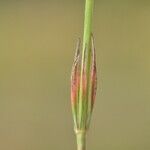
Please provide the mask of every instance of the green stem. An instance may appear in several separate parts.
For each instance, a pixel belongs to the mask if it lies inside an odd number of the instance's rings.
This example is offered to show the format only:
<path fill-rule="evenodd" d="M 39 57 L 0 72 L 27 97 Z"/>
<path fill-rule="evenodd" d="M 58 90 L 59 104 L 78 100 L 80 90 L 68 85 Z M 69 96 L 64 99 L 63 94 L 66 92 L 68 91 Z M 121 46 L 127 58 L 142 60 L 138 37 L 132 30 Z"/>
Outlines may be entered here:
<path fill-rule="evenodd" d="M 77 150 L 86 150 L 86 133 L 84 132 L 78 132 L 80 133 L 76 133 L 77 143 Z"/>
<path fill-rule="evenodd" d="M 83 48 L 82 55 L 83 53 L 82 57 L 84 54 L 85 47 L 89 47 L 90 39 L 91 39 L 92 25 L 93 10 L 94 2 L 94 0 L 86 0 L 85 9 L 85 15 L 84 24 L 84 28 L 83 43 Z"/>
<path fill-rule="evenodd" d="M 82 52 L 81 69 L 81 77 L 80 75 L 81 79 L 82 79 L 83 70 L 85 69 L 83 69 L 86 65 L 86 74 L 89 79 L 90 65 L 90 58 L 91 50 L 90 46 L 91 42 L 92 26 L 93 9 L 94 5 L 94 0 L 86 0 L 85 9 L 84 27 L 83 40 Z M 83 120 L 82 118 L 85 113 L 83 109 L 84 109 L 83 99 L 87 99 L 88 95 L 85 97 L 83 97 L 82 90 L 83 86 L 82 88 L 83 83 L 82 85 L 82 80 L 80 82 L 80 90 L 79 107 L 79 126 L 80 128 L 85 125 L 83 125 Z M 84 60 L 85 56 L 86 54 L 86 60 Z M 88 87 L 88 82 L 87 85 Z"/>

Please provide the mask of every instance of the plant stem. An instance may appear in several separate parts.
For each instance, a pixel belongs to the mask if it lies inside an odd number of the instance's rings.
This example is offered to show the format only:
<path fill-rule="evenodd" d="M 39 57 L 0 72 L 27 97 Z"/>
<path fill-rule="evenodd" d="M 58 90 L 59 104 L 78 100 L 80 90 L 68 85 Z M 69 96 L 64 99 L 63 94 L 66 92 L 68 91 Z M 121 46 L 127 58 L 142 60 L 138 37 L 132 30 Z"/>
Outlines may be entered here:
<path fill-rule="evenodd" d="M 85 6 L 85 10 L 84 27 L 83 40 L 82 51 L 81 68 L 81 74 L 80 76 L 82 80 L 82 78 L 83 72 L 85 68 L 84 68 L 86 65 L 86 75 L 88 79 L 87 80 L 87 86 L 89 86 L 90 78 L 90 71 L 91 53 L 91 43 L 92 25 L 92 20 L 93 12 L 94 0 L 86 0 Z M 82 88 L 83 90 L 83 84 L 81 79 L 80 82 L 80 87 L 79 104 L 79 120 L 78 124 L 79 130 L 83 131 L 82 132 L 78 132 L 76 133 L 77 141 L 77 150 L 86 150 L 86 117 L 85 115 L 87 114 L 85 109 L 87 109 L 86 102 L 87 104 L 87 102 L 83 100 L 88 98 L 88 92 L 90 91 L 87 91 L 87 93 L 86 97 L 83 97 Z"/>
<path fill-rule="evenodd" d="M 94 0 L 86 0 L 85 9 L 85 13 L 84 24 L 84 28 L 83 43 L 83 49 L 82 53 L 84 56 L 84 51 L 86 46 L 89 47 L 90 39 L 91 39 L 92 25 L 93 10 L 94 2 Z"/>
<path fill-rule="evenodd" d="M 84 132 L 78 132 L 77 134 L 76 132 L 77 142 L 77 150 L 86 150 L 86 133 Z"/>
<path fill-rule="evenodd" d="M 76 135 L 77 143 L 77 150 L 86 150 L 86 136 L 89 125 L 90 120 L 94 102 L 95 98 L 96 90 L 96 68 L 95 55 L 95 51 L 93 43 L 92 28 L 92 18 L 93 14 L 94 0 L 85 0 L 85 11 L 84 26 L 83 41 L 82 50 L 82 54 L 81 63 L 80 60 L 80 55 L 79 51 L 80 45 L 80 40 L 78 45 L 77 46 L 77 50 L 76 52 L 71 75 L 71 92 L 72 108 L 74 123 L 74 127 Z"/>
<path fill-rule="evenodd" d="M 81 68 L 81 76 L 80 74 L 81 80 L 82 78 L 84 67 L 85 65 L 86 67 L 86 75 L 89 79 L 90 70 L 90 66 L 91 56 L 90 58 L 91 52 L 91 48 L 90 46 L 91 42 L 92 26 L 93 9 L 94 5 L 94 0 L 86 0 L 85 6 L 85 10 L 84 27 L 83 40 L 82 51 Z M 81 87 L 80 85 L 79 105 L 79 126 L 81 129 L 83 125 L 83 121 L 82 117 L 84 116 L 84 111 L 83 108 L 84 110 L 83 98 L 84 100 L 82 92 L 83 86 L 82 88 L 83 83 L 82 85 L 82 80 L 80 82 Z M 89 86 L 89 80 L 87 80 L 87 86 Z M 87 99 L 88 95 L 84 98 Z M 86 60 L 84 59 L 86 56 Z M 88 94 L 88 91 L 87 92 Z"/>

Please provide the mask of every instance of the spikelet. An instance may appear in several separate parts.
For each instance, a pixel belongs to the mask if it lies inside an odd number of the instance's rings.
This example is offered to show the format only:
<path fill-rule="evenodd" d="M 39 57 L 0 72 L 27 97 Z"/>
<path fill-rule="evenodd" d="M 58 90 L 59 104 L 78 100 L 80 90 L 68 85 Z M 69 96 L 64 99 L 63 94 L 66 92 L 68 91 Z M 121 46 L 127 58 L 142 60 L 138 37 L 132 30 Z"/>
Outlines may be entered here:
<path fill-rule="evenodd" d="M 82 144 L 86 142 L 85 141 L 86 131 L 88 130 L 90 123 L 92 113 L 96 95 L 97 83 L 96 63 L 96 57 L 94 44 L 94 40 L 92 34 L 91 37 L 90 44 L 89 48 L 85 48 L 84 52 L 84 56 L 82 57 L 83 61 L 80 61 L 80 40 L 79 40 L 76 48 L 76 52 L 73 64 L 71 75 L 71 100 L 72 110 L 74 122 L 74 126 L 75 132 L 77 136 L 77 145 L 78 143 L 79 147 L 86 146 Z M 91 51 L 90 56 L 88 56 L 87 49 L 90 49 Z M 81 149 L 85 149 L 83 148 L 78 148 Z M 86 62 L 88 61 L 89 63 Z"/>

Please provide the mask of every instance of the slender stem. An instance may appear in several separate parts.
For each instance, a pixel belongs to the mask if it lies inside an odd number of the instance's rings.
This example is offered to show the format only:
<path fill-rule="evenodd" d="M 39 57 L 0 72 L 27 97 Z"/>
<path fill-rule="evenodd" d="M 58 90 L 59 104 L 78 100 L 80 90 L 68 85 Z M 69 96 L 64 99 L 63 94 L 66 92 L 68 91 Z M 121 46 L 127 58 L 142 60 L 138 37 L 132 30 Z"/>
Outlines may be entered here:
<path fill-rule="evenodd" d="M 76 133 L 77 141 L 77 150 L 86 150 L 86 133 L 84 132 L 80 132 L 82 133 Z"/>
<path fill-rule="evenodd" d="M 86 0 L 85 9 L 85 15 L 84 24 L 84 28 L 83 43 L 83 50 L 82 54 L 84 55 L 84 51 L 86 46 L 89 47 L 90 40 L 91 36 L 92 28 L 92 22 L 93 12 L 94 0 Z"/>
<path fill-rule="evenodd" d="M 84 26 L 83 41 L 82 52 L 81 69 L 81 77 L 80 75 L 81 79 L 82 79 L 83 72 L 85 65 L 86 67 L 86 73 L 87 77 L 89 77 L 90 67 L 90 58 L 91 50 L 90 46 L 91 42 L 92 26 L 93 9 L 94 5 L 94 0 L 86 0 L 85 7 L 85 11 Z M 79 106 L 79 125 L 81 129 L 83 123 L 82 122 L 82 118 L 84 113 L 83 110 L 84 106 L 83 101 L 84 98 L 83 97 L 82 91 L 83 87 L 82 88 L 83 83 L 82 85 L 82 80 L 80 82 L 81 87 L 80 85 L 80 89 Z M 86 60 L 84 59 L 85 57 L 86 54 Z M 88 94 L 86 98 L 85 96 L 85 100 L 88 96 Z M 88 82 L 87 85 L 88 87 Z"/>
<path fill-rule="evenodd" d="M 86 67 L 86 73 L 87 79 L 90 75 L 90 66 L 91 56 L 90 58 L 91 50 L 91 42 L 92 26 L 92 22 L 93 10 L 94 0 L 86 0 L 85 6 L 85 10 L 84 27 L 83 39 L 82 52 L 81 68 L 81 72 L 80 79 L 81 77 L 80 84 L 79 107 L 79 114 L 78 118 L 79 120 L 78 125 L 79 132 L 76 133 L 77 143 L 77 150 L 86 150 L 86 118 L 85 113 L 86 115 L 85 104 L 86 104 L 84 100 L 85 99 L 87 99 L 88 95 L 85 97 L 82 92 L 83 86 L 82 82 L 83 82 L 82 78 L 83 72 L 85 69 L 85 65 Z M 88 85 L 89 79 L 88 78 L 87 80 L 87 87 Z M 88 91 L 87 92 L 88 94 Z"/>

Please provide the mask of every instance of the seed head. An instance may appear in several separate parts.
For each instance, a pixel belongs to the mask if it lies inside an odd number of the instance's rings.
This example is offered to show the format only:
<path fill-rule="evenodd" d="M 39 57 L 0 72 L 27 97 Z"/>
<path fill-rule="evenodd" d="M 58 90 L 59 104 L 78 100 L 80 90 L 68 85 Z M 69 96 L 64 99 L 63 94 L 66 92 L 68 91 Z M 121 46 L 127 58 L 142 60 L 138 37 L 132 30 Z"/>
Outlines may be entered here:
<path fill-rule="evenodd" d="M 82 60 L 80 60 L 80 40 L 78 40 L 75 56 L 72 69 L 71 78 L 71 99 L 72 109 L 75 127 L 75 130 L 87 130 L 89 126 L 92 112 L 95 100 L 96 94 L 97 83 L 96 64 L 96 56 L 95 52 L 94 41 L 93 36 L 91 36 L 90 44 L 89 48 L 86 47 L 83 54 Z M 91 52 L 89 51 L 90 49 L 91 51 Z"/>

